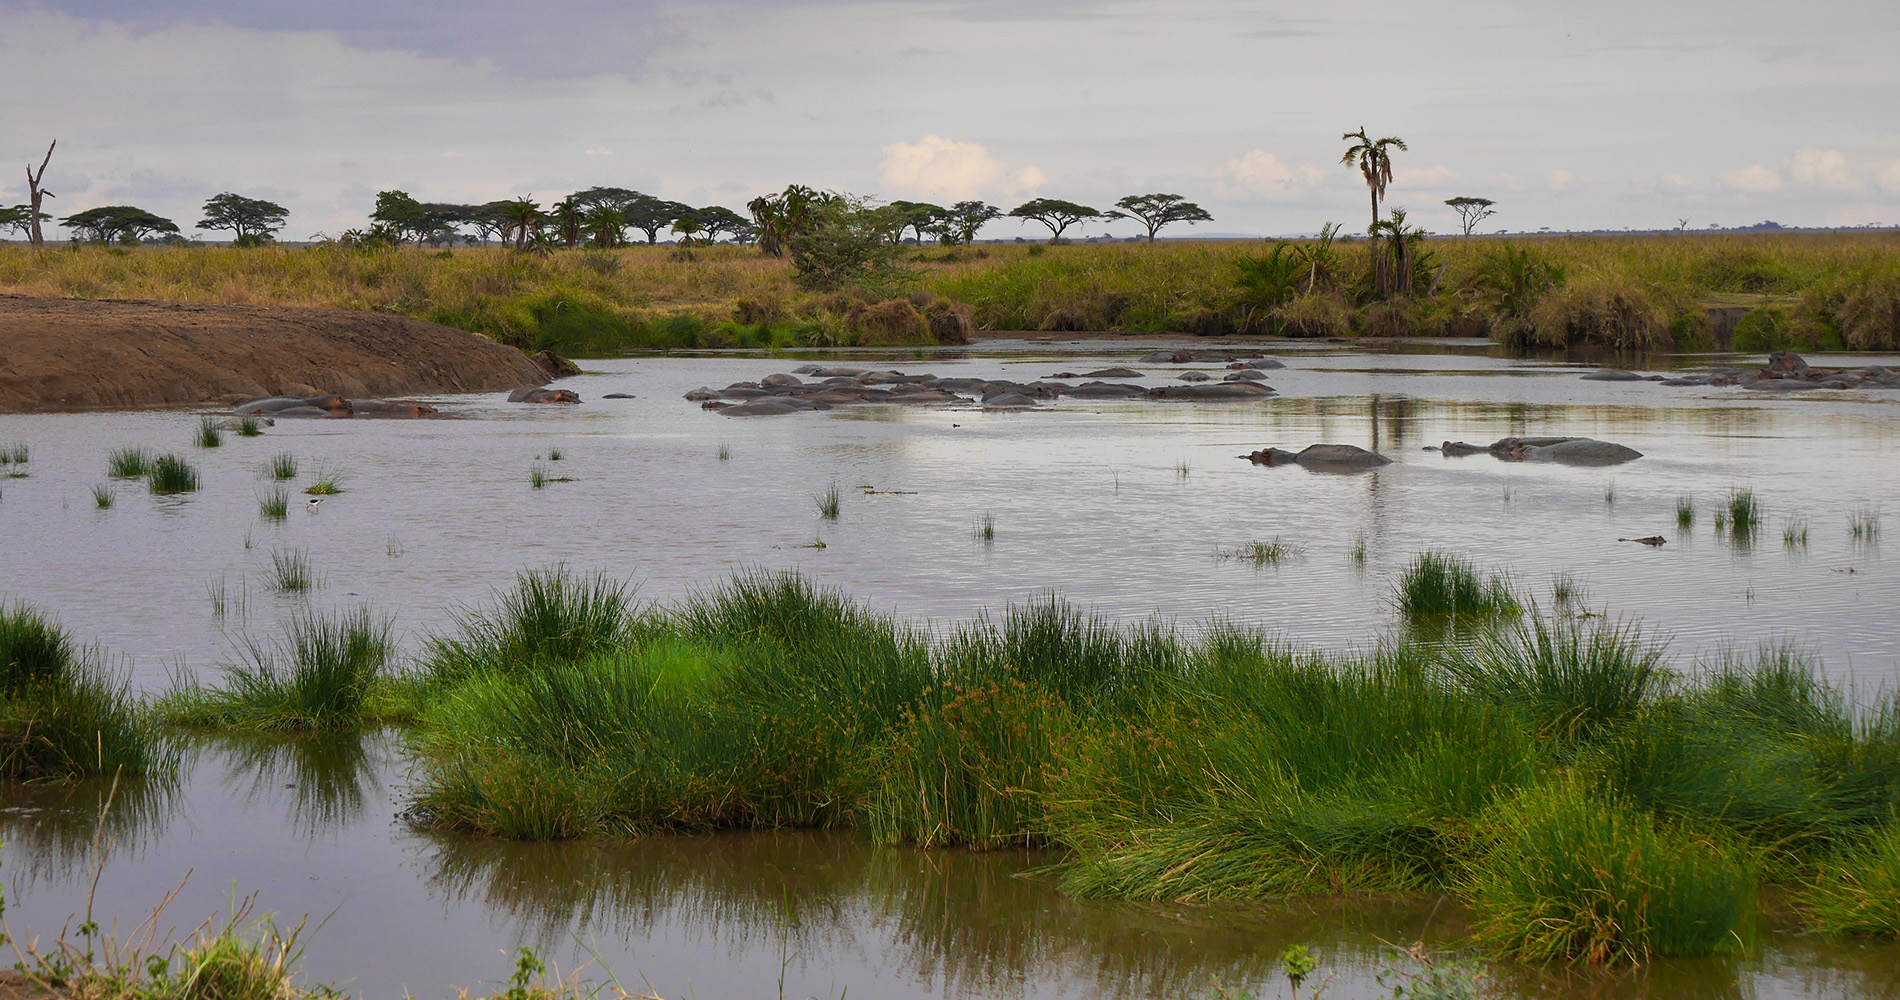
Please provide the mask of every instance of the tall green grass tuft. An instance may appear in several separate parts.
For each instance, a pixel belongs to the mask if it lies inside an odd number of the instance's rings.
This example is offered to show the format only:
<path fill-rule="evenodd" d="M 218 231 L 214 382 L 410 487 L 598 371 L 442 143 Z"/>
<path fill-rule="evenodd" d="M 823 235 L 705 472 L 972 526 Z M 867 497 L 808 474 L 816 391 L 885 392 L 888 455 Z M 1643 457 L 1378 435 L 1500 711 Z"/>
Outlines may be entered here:
<path fill-rule="evenodd" d="M 1730 490 L 1726 503 L 1727 522 L 1732 533 L 1738 536 L 1752 536 L 1762 522 L 1763 510 L 1752 490 L 1744 487 L 1737 487 Z"/>
<path fill-rule="evenodd" d="M 213 448 L 220 447 L 223 442 L 223 432 L 221 423 L 216 417 L 205 416 L 200 418 L 195 431 L 194 440 L 197 445 L 202 448 Z"/>
<path fill-rule="evenodd" d="M 271 551 L 271 566 L 266 578 L 266 585 L 269 589 L 282 593 L 301 593 L 318 586 L 320 582 L 312 568 L 307 551 L 300 549 L 286 549 Z"/>
<path fill-rule="evenodd" d="M 173 454 L 164 454 L 153 459 L 147 468 L 146 475 L 149 491 L 157 495 L 172 495 L 197 491 L 200 487 L 199 473 L 183 457 Z"/>
<path fill-rule="evenodd" d="M 1639 711 L 1662 692 L 1668 680 L 1662 646 L 1644 641 L 1637 626 L 1613 624 L 1599 619 L 1552 618 L 1535 612 L 1508 628 L 1484 633 L 1470 646 L 1452 653 L 1446 663 L 1463 688 L 1496 704 L 1524 712 L 1542 734 L 1561 740 L 1587 739 Z"/>
<path fill-rule="evenodd" d="M 293 480 L 298 474 L 298 462 L 294 455 L 288 452 L 281 452 L 272 459 L 267 471 L 274 480 L 281 481 Z"/>
<path fill-rule="evenodd" d="M 293 618 L 281 639 L 269 644 L 247 639 L 238 661 L 229 667 L 222 687 L 207 689 L 191 683 L 174 688 L 156 706 L 159 717 L 180 726 L 233 728 L 274 733 L 304 733 L 350 729 L 364 724 L 365 698 L 387 667 L 391 652 L 390 623 L 364 608 L 331 618 L 308 614 Z"/>
<path fill-rule="evenodd" d="M 261 436 L 262 432 L 262 424 L 258 417 L 250 415 L 245 415 L 237 418 L 235 430 L 239 436 L 248 438 Z"/>
<path fill-rule="evenodd" d="M 144 477 L 152 460 L 150 452 L 143 448 L 131 447 L 115 449 L 108 454 L 108 473 L 110 477 L 120 479 L 138 479 Z"/>
<path fill-rule="evenodd" d="M 1251 541 L 1231 551 L 1217 551 L 1217 558 L 1221 560 L 1236 560 L 1250 564 L 1257 569 L 1272 566 L 1277 566 L 1283 561 L 1303 555 L 1306 547 L 1297 543 L 1284 542 L 1277 537 L 1270 541 Z"/>
<path fill-rule="evenodd" d="M 321 462 L 315 472 L 313 483 L 304 490 L 307 495 L 324 496 L 336 495 L 343 492 L 344 473 Z"/>
<path fill-rule="evenodd" d="M 111 486 L 104 484 L 97 484 L 92 487 L 91 494 L 98 509 L 109 509 L 114 505 L 116 498 L 116 493 Z"/>
<path fill-rule="evenodd" d="M 105 676 L 93 653 L 79 648 L 50 618 L 23 604 L 0 607 L 0 779 L 44 779 L 115 773 L 140 774 L 162 766 L 160 746 L 138 716 L 122 684 Z"/>
<path fill-rule="evenodd" d="M 25 465 L 29 462 L 31 455 L 30 447 L 26 443 L 16 441 L 0 446 L 0 465 L 11 464 Z"/>
<path fill-rule="evenodd" d="M 274 488 L 259 498 L 260 515 L 267 520 L 282 521 L 287 517 L 288 505 L 288 494 L 283 487 L 279 486 Z"/>
<path fill-rule="evenodd" d="M 1796 904 L 1810 923 L 1826 933 L 1865 935 L 1891 939 L 1900 935 L 1900 826 L 1889 825 L 1823 863 L 1813 879 L 1795 892 Z"/>
<path fill-rule="evenodd" d="M 1476 935 L 1481 942 L 1522 961 L 1542 964 L 1555 961 L 1603 966 L 1641 963 L 1658 956 L 1695 956 L 1739 948 L 1742 926 L 1753 905 L 1757 872 L 1750 854 L 1720 833 L 1671 828 L 1619 799 L 1596 792 L 1580 781 L 1561 779 L 1532 788 L 1495 808 L 1486 818 L 1488 849 L 1470 863 L 1464 883 L 1476 915 Z"/>
<path fill-rule="evenodd" d="M 1427 550 L 1416 557 L 1396 585 L 1396 605 L 1407 618 L 1489 617 L 1513 614 L 1520 610 L 1520 605 L 1506 580 L 1497 574 L 1485 581 L 1470 562 L 1454 555 Z"/>
<path fill-rule="evenodd" d="M 1696 513 L 1693 498 L 1685 495 L 1676 500 L 1675 515 L 1677 526 L 1681 529 L 1687 529 L 1693 527 L 1696 517 Z"/>
<path fill-rule="evenodd" d="M 1877 540 L 1880 528 L 1879 512 L 1877 508 L 1869 506 L 1857 509 L 1848 515 L 1849 532 L 1851 539 L 1857 542 L 1871 542 Z"/>
<path fill-rule="evenodd" d="M 625 584 L 599 575 L 580 576 L 559 565 L 547 570 L 519 573 L 514 590 L 500 596 L 492 610 L 466 610 L 456 615 L 456 636 L 436 635 L 429 640 L 424 672 L 435 680 L 453 680 L 483 671 L 524 672 L 555 663 L 570 663 L 625 646 L 632 636 L 634 616 L 633 591 Z"/>
<path fill-rule="evenodd" d="M 815 495 L 814 499 L 819 515 L 826 520 L 835 521 L 839 519 L 841 511 L 841 492 L 837 483 L 832 482 L 824 493 Z"/>
<path fill-rule="evenodd" d="M 993 514 L 985 513 L 977 518 L 973 524 L 972 535 L 976 540 L 985 543 L 993 543 L 995 536 L 995 520 Z"/>

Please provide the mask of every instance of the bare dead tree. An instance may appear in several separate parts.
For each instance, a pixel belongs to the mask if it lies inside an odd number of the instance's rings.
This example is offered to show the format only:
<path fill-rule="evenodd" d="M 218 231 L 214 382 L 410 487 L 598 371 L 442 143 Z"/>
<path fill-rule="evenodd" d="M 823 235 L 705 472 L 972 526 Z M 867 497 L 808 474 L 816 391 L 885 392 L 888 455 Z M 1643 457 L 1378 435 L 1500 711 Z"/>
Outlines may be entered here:
<path fill-rule="evenodd" d="M 42 198 L 55 197 L 53 193 L 42 190 L 41 184 L 57 140 L 50 145 L 37 174 L 29 163 L 25 166 L 30 195 L 29 218 L 29 237 L 31 245 L 37 248 L 43 246 L 44 240 L 41 227 L 42 209 Z"/>

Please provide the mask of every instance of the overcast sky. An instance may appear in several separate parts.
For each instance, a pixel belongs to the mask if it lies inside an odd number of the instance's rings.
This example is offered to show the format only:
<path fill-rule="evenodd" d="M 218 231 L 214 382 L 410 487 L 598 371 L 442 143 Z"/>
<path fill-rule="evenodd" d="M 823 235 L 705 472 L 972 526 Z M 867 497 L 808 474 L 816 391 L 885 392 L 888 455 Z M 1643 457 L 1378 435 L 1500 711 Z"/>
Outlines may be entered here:
<path fill-rule="evenodd" d="M 1389 198 L 1433 231 L 1454 225 L 1443 199 L 1468 194 L 1498 200 L 1493 227 L 1523 229 L 1745 225 L 1769 218 L 1787 225 L 1900 224 L 1900 8 L 1896 0 L 1448 0 L 1087 2 L 1083 0 L 673 3 L 662 0 L 0 0 L 0 166 L 0 203 L 25 200 L 23 165 L 60 140 L 47 180 L 56 214 L 126 202 L 172 217 L 191 233 L 205 197 L 226 190 L 273 199 L 293 210 L 287 239 L 362 225 L 378 190 L 398 187 L 425 201 L 480 201 L 531 194 L 545 202 L 591 184 L 632 187 L 676 201 L 732 206 L 791 182 L 897 199 L 983 198 L 1006 207 L 1035 194 L 1106 206 L 1123 194 L 1168 190 L 1198 201 L 1216 217 L 1202 232 L 1282 234 L 1369 221 L 1363 182 L 1339 162 L 1341 132 L 1360 127 L 1407 140 Z M 984 236 L 1040 232 L 996 224 Z"/>

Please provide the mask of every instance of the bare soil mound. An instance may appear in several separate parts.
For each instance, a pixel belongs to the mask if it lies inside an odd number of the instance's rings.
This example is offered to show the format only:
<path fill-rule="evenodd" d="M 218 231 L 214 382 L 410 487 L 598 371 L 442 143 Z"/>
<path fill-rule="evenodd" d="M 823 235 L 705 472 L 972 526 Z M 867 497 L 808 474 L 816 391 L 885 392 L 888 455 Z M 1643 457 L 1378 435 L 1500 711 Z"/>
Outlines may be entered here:
<path fill-rule="evenodd" d="M 268 395 L 334 393 L 347 397 L 493 391 L 547 383 L 548 375 L 519 350 L 464 331 L 392 314 L 331 309 L 121 300 L 82 300 L 0 296 L 0 412 L 204 404 Z"/>

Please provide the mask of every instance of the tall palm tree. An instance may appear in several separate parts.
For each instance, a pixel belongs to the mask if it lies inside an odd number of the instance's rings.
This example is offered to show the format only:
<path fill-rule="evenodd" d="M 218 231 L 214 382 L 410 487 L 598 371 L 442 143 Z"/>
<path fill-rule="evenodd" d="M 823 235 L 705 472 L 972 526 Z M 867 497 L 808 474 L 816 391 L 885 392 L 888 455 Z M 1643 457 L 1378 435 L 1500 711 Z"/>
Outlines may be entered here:
<path fill-rule="evenodd" d="M 1372 140 L 1362 125 L 1359 130 L 1342 135 L 1342 141 L 1349 140 L 1353 142 L 1342 156 L 1341 164 L 1351 166 L 1356 162 L 1370 191 L 1372 210 L 1372 225 L 1376 227 L 1380 223 L 1379 204 L 1392 177 L 1392 167 L 1389 153 L 1391 149 L 1408 150 L 1405 142 L 1400 137 L 1388 137 Z"/>
<path fill-rule="evenodd" d="M 537 231 L 544 217 L 538 204 L 529 196 L 504 203 L 502 215 L 506 225 L 501 236 L 505 243 L 510 232 L 514 235 L 515 250 L 524 250 L 528 246 L 531 232 Z"/>

